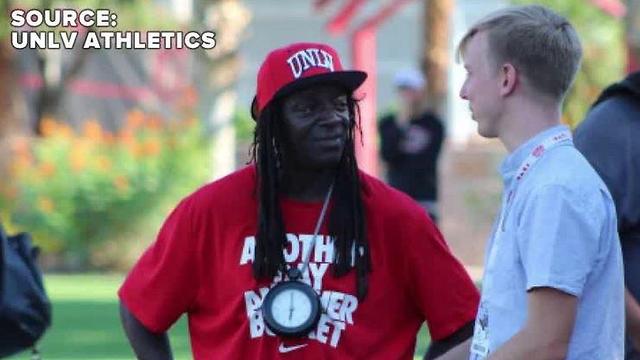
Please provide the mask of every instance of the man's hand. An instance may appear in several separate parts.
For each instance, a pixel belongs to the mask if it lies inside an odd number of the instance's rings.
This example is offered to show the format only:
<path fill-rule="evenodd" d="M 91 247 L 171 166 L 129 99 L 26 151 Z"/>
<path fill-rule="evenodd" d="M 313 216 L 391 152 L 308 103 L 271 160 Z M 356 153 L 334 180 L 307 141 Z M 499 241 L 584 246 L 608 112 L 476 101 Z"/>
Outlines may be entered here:
<path fill-rule="evenodd" d="M 640 352 L 640 305 L 638 302 L 628 290 L 625 290 L 625 310 L 626 318 L 627 334 L 635 350 Z"/>
<path fill-rule="evenodd" d="M 542 287 L 531 290 L 528 295 L 528 317 L 524 327 L 505 344 L 490 356 L 490 360 L 524 359 L 533 360 L 541 360 L 564 359 L 567 353 L 570 339 L 574 327 L 578 301 L 576 297 L 552 288 Z"/>

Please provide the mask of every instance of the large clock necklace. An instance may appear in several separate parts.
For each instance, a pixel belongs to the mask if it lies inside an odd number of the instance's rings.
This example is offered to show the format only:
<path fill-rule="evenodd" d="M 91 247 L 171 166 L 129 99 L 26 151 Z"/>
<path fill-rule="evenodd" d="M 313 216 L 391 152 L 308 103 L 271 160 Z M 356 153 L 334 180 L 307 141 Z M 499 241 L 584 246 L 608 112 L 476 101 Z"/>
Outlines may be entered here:
<path fill-rule="evenodd" d="M 262 308 L 262 314 L 267 327 L 277 335 L 285 337 L 303 337 L 308 335 L 310 331 L 316 327 L 321 315 L 321 305 L 319 297 L 315 290 L 308 284 L 301 282 L 302 274 L 308 269 L 311 253 L 315 246 L 316 240 L 326 212 L 333 188 L 333 183 L 329 188 L 325 198 L 321 212 L 317 221 L 309 250 L 306 255 L 301 269 L 290 267 L 287 271 L 288 280 L 279 283 L 269 290 L 263 301 Z"/>

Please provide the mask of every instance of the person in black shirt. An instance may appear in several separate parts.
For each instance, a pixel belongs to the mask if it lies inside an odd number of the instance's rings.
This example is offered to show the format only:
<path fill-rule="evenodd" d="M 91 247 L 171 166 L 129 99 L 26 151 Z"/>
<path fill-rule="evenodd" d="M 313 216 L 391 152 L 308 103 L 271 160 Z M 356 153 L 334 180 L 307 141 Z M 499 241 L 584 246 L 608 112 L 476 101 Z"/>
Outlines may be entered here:
<path fill-rule="evenodd" d="M 437 200 L 438 186 L 437 165 L 444 137 L 444 129 L 441 120 L 433 113 L 423 109 L 423 92 L 425 84 L 424 78 L 420 72 L 413 70 L 405 70 L 396 74 L 394 82 L 399 96 L 399 109 L 397 113 L 383 117 L 379 124 L 379 131 L 381 138 L 381 155 L 387 166 L 387 179 L 390 185 L 406 193 L 419 203 L 429 214 L 436 223 L 438 216 Z"/>

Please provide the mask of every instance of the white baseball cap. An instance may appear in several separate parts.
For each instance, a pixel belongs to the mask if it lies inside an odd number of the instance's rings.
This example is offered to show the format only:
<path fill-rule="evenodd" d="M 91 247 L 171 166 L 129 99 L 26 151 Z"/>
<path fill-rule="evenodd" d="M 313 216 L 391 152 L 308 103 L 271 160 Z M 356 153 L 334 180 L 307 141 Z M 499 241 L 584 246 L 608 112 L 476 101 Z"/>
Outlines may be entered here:
<path fill-rule="evenodd" d="M 394 83 L 396 87 L 401 88 L 408 88 L 416 90 L 420 90 L 424 88 L 426 82 L 424 77 L 422 73 L 414 69 L 405 69 L 396 73 L 394 79 Z"/>

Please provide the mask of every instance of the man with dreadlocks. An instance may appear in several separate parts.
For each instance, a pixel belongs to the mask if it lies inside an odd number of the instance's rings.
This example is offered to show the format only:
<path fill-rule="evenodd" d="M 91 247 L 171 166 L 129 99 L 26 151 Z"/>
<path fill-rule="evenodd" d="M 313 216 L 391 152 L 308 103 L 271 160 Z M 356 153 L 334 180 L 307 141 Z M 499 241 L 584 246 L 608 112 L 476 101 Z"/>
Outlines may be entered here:
<path fill-rule="evenodd" d="M 344 71 L 336 51 L 325 44 L 297 43 L 270 52 L 259 71 L 252 111 L 256 124 L 252 165 L 203 187 L 182 201 L 167 219 L 154 243 L 143 255 L 128 276 L 119 292 L 123 325 L 137 357 L 144 359 L 171 359 L 171 352 L 165 331 L 184 313 L 188 314 L 192 351 L 195 359 L 353 359 L 413 359 L 417 331 L 426 320 L 433 341 L 426 358 L 435 357 L 471 337 L 479 296 L 462 265 L 454 258 L 436 227 L 415 201 L 358 170 L 354 142 L 360 114 L 353 93 L 367 77 L 361 71 Z"/>

